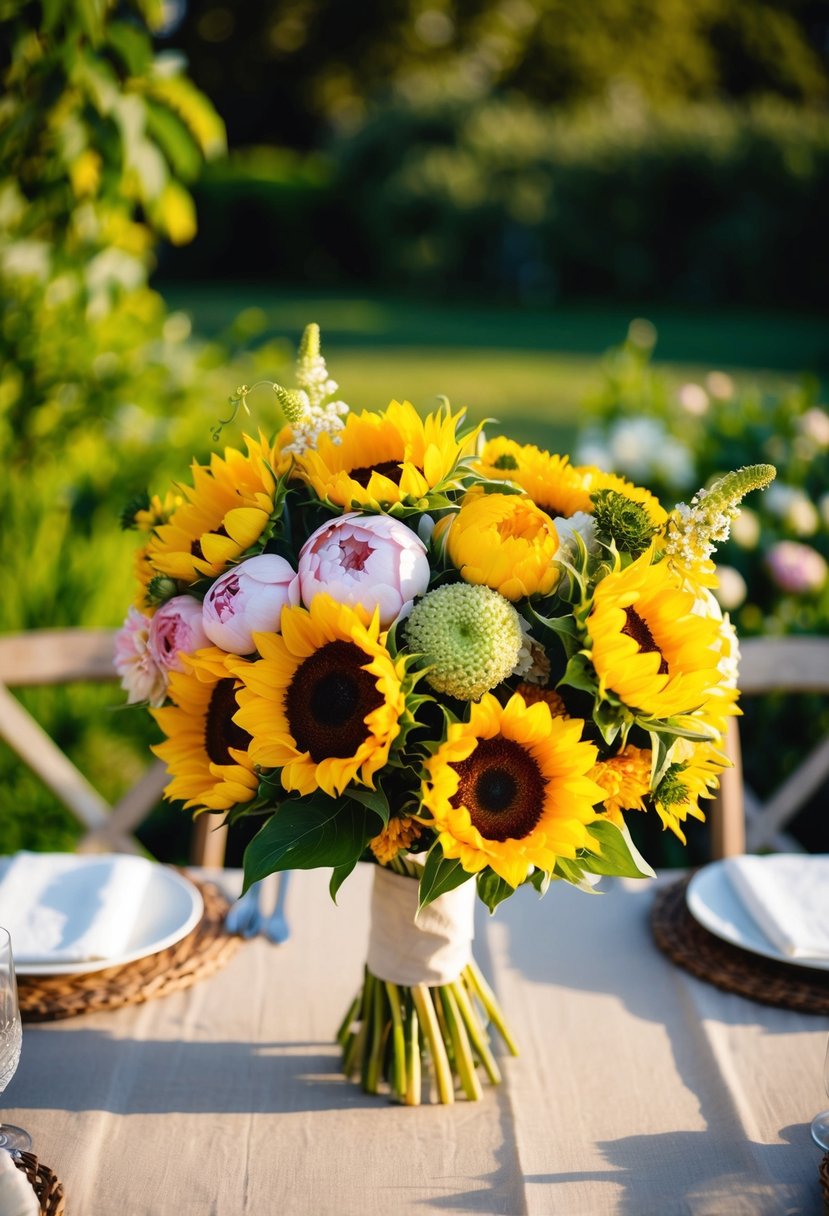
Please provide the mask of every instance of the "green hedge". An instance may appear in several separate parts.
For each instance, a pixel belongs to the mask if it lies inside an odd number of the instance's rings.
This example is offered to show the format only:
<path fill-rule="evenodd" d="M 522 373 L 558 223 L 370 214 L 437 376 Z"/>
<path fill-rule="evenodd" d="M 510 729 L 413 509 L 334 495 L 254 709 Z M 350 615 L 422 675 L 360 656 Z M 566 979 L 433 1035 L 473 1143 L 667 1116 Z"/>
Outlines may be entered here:
<path fill-rule="evenodd" d="M 481 104 L 403 105 L 381 109 L 356 133 L 333 142 L 328 159 L 302 162 L 271 152 L 236 153 L 225 165 L 211 167 L 198 189 L 200 240 L 164 264 L 169 273 L 250 274 L 285 280 L 367 281 L 395 288 L 447 295 L 473 288 L 504 298 L 545 301 L 600 296 L 629 300 L 818 306 L 825 302 L 825 267 L 829 261 L 829 122 L 826 115 L 773 102 L 746 108 L 707 105 L 654 113 L 636 107 L 562 112 L 508 99 Z"/>

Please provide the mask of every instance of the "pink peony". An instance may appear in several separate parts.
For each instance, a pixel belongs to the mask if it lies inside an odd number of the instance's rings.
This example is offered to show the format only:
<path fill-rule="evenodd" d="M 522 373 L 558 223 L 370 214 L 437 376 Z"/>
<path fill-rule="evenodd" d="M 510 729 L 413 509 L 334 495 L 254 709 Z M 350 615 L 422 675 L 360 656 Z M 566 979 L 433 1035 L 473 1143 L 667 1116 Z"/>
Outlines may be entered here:
<path fill-rule="evenodd" d="M 777 543 L 770 549 L 766 559 L 767 565 L 773 580 L 781 590 L 793 594 L 806 594 L 818 591 L 826 580 L 829 569 L 823 556 L 810 546 L 794 541 L 785 540 Z"/>
<path fill-rule="evenodd" d="M 189 654 L 210 644 L 202 624 L 202 603 L 193 596 L 181 595 L 170 599 L 155 613 L 150 624 L 149 641 L 149 650 L 157 665 L 166 671 L 185 671 L 184 666 L 179 656 L 180 652 Z"/>
<path fill-rule="evenodd" d="M 145 701 L 154 706 L 160 706 L 165 700 L 167 684 L 166 671 L 158 666 L 148 648 L 151 619 L 133 607 L 129 609 L 128 615 L 115 640 L 114 666 L 121 679 L 121 687 L 127 692 L 129 705 Z"/>
<path fill-rule="evenodd" d="M 317 529 L 301 549 L 298 566 L 302 601 L 307 607 L 318 593 L 324 593 L 352 607 L 360 604 L 371 613 L 378 607 L 381 627 L 386 628 L 402 614 L 408 612 L 414 599 L 427 590 L 430 574 L 426 546 L 414 532 L 398 520 L 386 515 L 363 515 L 353 512 L 336 518 Z"/>
<path fill-rule="evenodd" d="M 271 554 L 261 554 L 244 561 L 221 576 L 211 587 L 205 597 L 202 616 L 204 631 L 215 645 L 233 654 L 246 655 L 255 650 L 254 632 L 279 632 L 282 607 L 299 604 L 299 583 L 297 574 L 284 558 Z"/>

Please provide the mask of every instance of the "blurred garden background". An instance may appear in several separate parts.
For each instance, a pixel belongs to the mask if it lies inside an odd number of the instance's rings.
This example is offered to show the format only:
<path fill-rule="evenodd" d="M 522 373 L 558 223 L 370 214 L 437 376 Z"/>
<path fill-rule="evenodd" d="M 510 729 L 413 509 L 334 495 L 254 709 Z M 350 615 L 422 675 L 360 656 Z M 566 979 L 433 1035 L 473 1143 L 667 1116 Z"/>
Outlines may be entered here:
<path fill-rule="evenodd" d="M 290 382 L 296 341 L 307 321 L 319 322 L 329 367 L 351 407 L 382 407 L 394 396 L 431 409 L 439 393 L 520 439 L 613 469 L 656 491 L 668 507 L 726 469 L 761 460 L 778 465 L 776 485 L 750 501 L 721 556 L 721 600 L 743 635 L 829 631 L 829 224 L 829 8 L 823 0 L 490 0 L 391 0 L 347 6 L 334 0 L 41 0 L 0 0 L 3 91 L 0 107 L 0 510 L 4 572 L 0 632 L 73 625 L 118 627 L 131 599 L 135 543 L 118 525 L 125 502 L 145 488 L 158 493 L 216 446 L 211 434 L 236 386 L 263 377 Z M 30 691 L 22 697 L 104 794 L 114 798 L 145 764 L 154 729 L 142 710 L 124 710 L 117 688 Z M 746 706 L 745 763 L 754 788 L 770 790 L 829 728 L 827 705 L 804 698 L 784 708 L 770 698 Z M 70 848 L 80 828 L 0 745 L 0 850 Z M 144 829 L 145 844 L 164 859 L 183 859 L 189 826 L 184 813 L 163 808 Z M 806 849 L 829 852 L 825 789 L 798 818 L 793 832 Z M 254 426 L 272 427 L 271 397 L 253 393 Z M 663 852 L 664 864 L 682 864 L 704 853 L 704 832 L 686 853 Z M 230 424 L 219 442 L 239 442 L 243 424 Z"/>

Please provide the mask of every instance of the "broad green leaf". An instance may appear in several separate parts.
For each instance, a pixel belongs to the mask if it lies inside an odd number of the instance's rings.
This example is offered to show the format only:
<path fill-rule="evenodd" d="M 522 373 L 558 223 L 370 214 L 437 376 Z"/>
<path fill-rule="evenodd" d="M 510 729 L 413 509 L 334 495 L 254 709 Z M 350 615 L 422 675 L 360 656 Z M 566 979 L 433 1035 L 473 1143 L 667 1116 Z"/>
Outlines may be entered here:
<path fill-rule="evenodd" d="M 600 844 L 601 854 L 590 852 L 584 857 L 584 869 L 597 874 L 637 878 L 646 877 L 656 877 L 655 872 L 637 850 L 626 827 L 620 828 L 608 820 L 599 820 L 589 825 L 588 832 Z"/>
<path fill-rule="evenodd" d="M 335 904 L 337 894 L 344 881 L 348 878 L 355 868 L 359 859 L 357 856 L 353 861 L 337 866 L 333 868 L 329 886 L 330 895 Z"/>
<path fill-rule="evenodd" d="M 177 176 L 187 181 L 192 181 L 198 174 L 203 162 L 200 150 L 187 127 L 173 111 L 149 98 L 146 110 L 146 129 L 167 158 Z"/>
<path fill-rule="evenodd" d="M 532 886 L 536 889 L 540 897 L 544 896 L 549 888 L 551 877 L 549 873 L 543 870 L 536 868 L 531 873 L 528 880 Z"/>
<path fill-rule="evenodd" d="M 580 863 L 569 859 L 557 858 L 554 875 L 584 892 L 592 894 L 598 893 L 596 889 L 599 877 L 583 870 Z"/>
<path fill-rule="evenodd" d="M 570 658 L 560 683 L 569 686 L 585 691 L 595 695 L 597 688 L 597 680 L 595 672 L 587 656 L 580 652 Z"/>
<path fill-rule="evenodd" d="M 374 790 L 353 786 L 348 789 L 347 797 L 359 803 L 375 813 L 382 820 L 383 826 L 387 825 L 390 817 L 390 809 L 388 801 L 382 788 L 378 785 Z"/>
<path fill-rule="evenodd" d="M 480 872 L 477 878 L 477 892 L 479 897 L 489 910 L 490 914 L 494 913 L 497 906 L 514 893 L 514 888 L 491 869 L 487 868 Z"/>
<path fill-rule="evenodd" d="M 153 60 L 152 45 L 147 33 L 134 24 L 129 24 L 124 21 L 114 21 L 109 24 L 107 32 L 107 40 L 122 62 L 128 74 L 133 77 L 141 77 L 150 70 Z"/>
<path fill-rule="evenodd" d="M 420 880 L 418 912 L 441 895 L 457 887 L 472 877 L 468 871 L 464 870 L 459 860 L 445 858 L 439 845 L 436 843 L 427 854 L 423 873 Z"/>
<path fill-rule="evenodd" d="M 244 856 L 244 889 L 269 874 L 287 869 L 308 869 L 322 867 L 338 867 L 357 861 L 371 838 L 379 832 L 381 826 L 376 815 L 367 808 L 317 794 L 304 799 L 286 801 L 247 846 Z"/>
<path fill-rule="evenodd" d="M 208 99 L 186 77 L 176 76 L 156 76 L 149 81 L 147 87 L 150 95 L 174 111 L 191 132 L 207 160 L 226 153 L 226 139 L 224 123 Z"/>

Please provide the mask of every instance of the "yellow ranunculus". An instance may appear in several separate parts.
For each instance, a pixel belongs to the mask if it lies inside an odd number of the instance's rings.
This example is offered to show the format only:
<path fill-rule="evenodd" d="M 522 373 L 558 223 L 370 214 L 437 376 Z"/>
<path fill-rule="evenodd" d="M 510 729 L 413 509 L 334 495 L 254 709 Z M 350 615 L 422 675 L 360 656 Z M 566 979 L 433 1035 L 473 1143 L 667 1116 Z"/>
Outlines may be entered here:
<path fill-rule="evenodd" d="M 524 495 L 483 494 L 469 493 L 448 529 L 446 544 L 448 556 L 466 582 L 491 587 L 513 602 L 530 595 L 547 594 L 555 587 L 560 574 L 553 561 L 559 546 L 557 531 L 551 518 Z"/>

